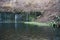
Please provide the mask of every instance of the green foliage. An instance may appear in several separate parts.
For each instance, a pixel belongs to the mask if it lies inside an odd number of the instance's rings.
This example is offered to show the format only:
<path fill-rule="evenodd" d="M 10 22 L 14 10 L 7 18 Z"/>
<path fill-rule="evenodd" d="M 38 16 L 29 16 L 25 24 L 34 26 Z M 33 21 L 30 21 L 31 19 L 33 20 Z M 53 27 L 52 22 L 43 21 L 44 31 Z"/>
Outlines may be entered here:
<path fill-rule="evenodd" d="M 42 15 L 42 13 L 40 12 L 30 12 L 30 15 L 34 17 L 36 17 Z"/>
<path fill-rule="evenodd" d="M 29 16 L 30 14 L 29 19 L 34 20 L 39 16 L 43 14 L 40 12 L 30 12 Z"/>

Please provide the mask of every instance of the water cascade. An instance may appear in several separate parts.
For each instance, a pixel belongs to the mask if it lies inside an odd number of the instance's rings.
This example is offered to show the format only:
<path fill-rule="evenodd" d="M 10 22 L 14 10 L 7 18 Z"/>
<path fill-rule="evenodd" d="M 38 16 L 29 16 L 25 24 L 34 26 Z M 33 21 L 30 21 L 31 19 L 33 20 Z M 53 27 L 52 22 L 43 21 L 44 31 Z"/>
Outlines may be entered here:
<path fill-rule="evenodd" d="M 15 30 L 17 33 L 17 19 L 18 21 L 17 17 L 18 19 L 18 14 L 15 14 Z"/>

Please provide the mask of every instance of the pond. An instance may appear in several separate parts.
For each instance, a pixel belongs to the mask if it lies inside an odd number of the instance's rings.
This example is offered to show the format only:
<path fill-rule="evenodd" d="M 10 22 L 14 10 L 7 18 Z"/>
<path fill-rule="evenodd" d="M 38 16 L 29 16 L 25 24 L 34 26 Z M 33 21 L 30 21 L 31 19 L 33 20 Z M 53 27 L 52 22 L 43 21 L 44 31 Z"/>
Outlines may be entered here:
<path fill-rule="evenodd" d="M 46 27 L 47 26 L 42 27 L 44 26 L 39 27 L 35 25 L 34 27 L 34 25 L 30 25 L 22 23 L 21 22 L 21 21 L 26 22 L 27 21 L 28 22 L 32 19 L 29 19 L 29 15 L 27 14 L 28 15 L 25 14 L 21 15 L 23 14 L 19 14 L 5 13 L 0 13 L 0 40 L 60 40 L 60 28 Z M 34 15 L 34 14 L 33 13 L 33 15 Z M 36 16 L 35 15 L 35 17 L 36 17 Z M 18 24 L 18 22 L 19 22 L 19 23 Z"/>
<path fill-rule="evenodd" d="M 21 23 L 17 23 L 17 27 L 15 27 L 15 23 L 0 23 L 0 40 L 60 40 L 60 30 L 59 32 L 60 29 L 55 28 L 57 29 L 55 29 L 51 27 L 40 27 L 36 26 L 28 25 Z"/>

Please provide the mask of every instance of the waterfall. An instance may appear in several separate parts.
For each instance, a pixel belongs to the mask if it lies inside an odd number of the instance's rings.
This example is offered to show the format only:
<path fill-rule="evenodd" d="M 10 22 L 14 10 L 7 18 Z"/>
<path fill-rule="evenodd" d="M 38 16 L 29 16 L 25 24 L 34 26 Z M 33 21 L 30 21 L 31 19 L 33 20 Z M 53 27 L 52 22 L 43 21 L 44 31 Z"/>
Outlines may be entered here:
<path fill-rule="evenodd" d="M 15 30 L 17 33 L 18 29 L 18 24 L 20 24 L 20 26 L 21 26 L 20 22 L 22 21 L 22 16 L 24 15 L 20 14 L 15 14 Z M 19 22 L 20 23 L 18 23 L 18 22 Z M 21 28 L 22 27 L 20 27 L 20 28 Z"/>
<path fill-rule="evenodd" d="M 18 21 L 17 17 L 18 19 L 18 14 L 15 14 L 15 30 L 17 33 L 17 19 Z"/>

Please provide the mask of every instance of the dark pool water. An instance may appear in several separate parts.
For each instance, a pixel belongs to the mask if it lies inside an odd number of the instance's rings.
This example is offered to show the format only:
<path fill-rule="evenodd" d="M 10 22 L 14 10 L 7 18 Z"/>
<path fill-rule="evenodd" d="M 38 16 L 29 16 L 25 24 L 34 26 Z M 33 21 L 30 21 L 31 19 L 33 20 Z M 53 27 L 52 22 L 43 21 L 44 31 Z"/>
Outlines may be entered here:
<path fill-rule="evenodd" d="M 47 27 L 40 27 L 36 26 L 28 25 L 21 23 L 15 23 L 17 24 L 13 23 L 0 23 L 0 40 L 60 40 L 60 28 Z"/>

